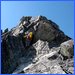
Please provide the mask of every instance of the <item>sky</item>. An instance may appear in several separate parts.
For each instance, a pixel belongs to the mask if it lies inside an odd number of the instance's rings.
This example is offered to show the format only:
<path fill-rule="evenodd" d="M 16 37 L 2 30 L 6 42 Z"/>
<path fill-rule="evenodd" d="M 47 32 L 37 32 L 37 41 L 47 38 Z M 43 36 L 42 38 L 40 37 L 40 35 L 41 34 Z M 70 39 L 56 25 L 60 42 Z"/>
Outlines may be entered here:
<path fill-rule="evenodd" d="M 9 30 L 17 25 L 18 25 L 19 22 L 21 17 L 24 16 L 36 16 L 41 15 L 46 17 L 54 22 L 59 25 L 60 28 L 65 34 L 74 39 L 74 2 L 72 1 L 1 1 L 1 29 L 3 30 L 7 28 L 9 29 Z"/>

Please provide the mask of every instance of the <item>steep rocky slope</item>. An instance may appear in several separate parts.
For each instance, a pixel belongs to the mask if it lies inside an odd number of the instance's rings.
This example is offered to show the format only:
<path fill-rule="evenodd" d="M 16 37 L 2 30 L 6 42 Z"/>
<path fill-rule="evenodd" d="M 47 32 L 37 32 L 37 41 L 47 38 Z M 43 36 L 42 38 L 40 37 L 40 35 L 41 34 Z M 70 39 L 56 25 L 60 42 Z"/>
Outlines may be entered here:
<path fill-rule="evenodd" d="M 20 23 L 17 26 L 13 28 L 12 28 L 9 32 L 7 28 L 5 31 L 6 32 L 3 32 L 1 36 L 2 36 L 2 43 L 1 41 L 2 49 L 2 60 L 1 58 L 2 62 L 2 73 L 14 73 L 12 74 L 21 73 L 36 73 L 57 74 L 74 73 L 74 63 L 73 58 L 74 54 L 73 49 L 74 51 L 74 43 L 72 39 L 66 35 L 60 30 L 58 25 L 50 20 L 49 21 L 46 17 L 42 16 L 32 17 L 33 16 L 28 16 L 24 17 L 24 16 L 20 19 Z M 24 33 L 28 33 L 29 32 L 33 32 L 33 39 L 32 39 L 30 47 L 28 48 L 25 47 L 25 39 L 22 37 L 26 34 Z"/>

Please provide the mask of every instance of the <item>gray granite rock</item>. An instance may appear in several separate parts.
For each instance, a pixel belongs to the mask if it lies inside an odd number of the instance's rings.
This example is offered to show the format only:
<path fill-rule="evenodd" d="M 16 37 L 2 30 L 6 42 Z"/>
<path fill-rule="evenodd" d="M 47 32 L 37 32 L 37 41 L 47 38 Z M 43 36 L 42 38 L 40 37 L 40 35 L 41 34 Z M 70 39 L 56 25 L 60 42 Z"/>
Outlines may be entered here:
<path fill-rule="evenodd" d="M 73 57 L 74 56 L 73 53 L 73 44 L 72 40 L 71 41 L 67 43 L 65 47 L 64 48 L 64 43 L 62 43 L 68 40 L 72 39 L 71 38 L 66 35 L 60 30 L 58 25 L 52 21 L 47 19 L 46 17 L 42 16 L 33 17 L 31 16 L 24 16 L 20 19 L 20 23 L 17 26 L 13 28 L 9 31 L 7 30 L 4 32 L 3 32 L 1 36 L 2 38 L 1 47 L 2 45 L 2 54 L 1 52 L 2 56 L 1 55 L 2 59 L 1 58 L 2 65 L 2 70 L 1 68 L 2 73 L 21 73 L 21 71 L 25 73 L 47 73 L 56 74 L 63 73 L 61 74 L 65 73 L 59 63 L 64 61 L 62 55 L 67 56 L 69 57 L 70 53 Z M 30 33 L 28 32 L 33 32 L 33 38 L 29 47 L 27 48 L 26 49 L 25 41 L 24 37 L 25 33 Z M 60 43 L 61 45 L 61 52 L 60 49 Z M 68 46 L 67 44 L 69 43 L 69 47 L 66 46 Z M 71 71 L 72 68 L 68 69 Z M 30 70 L 28 69 L 29 67 L 30 69 Z M 66 49 L 66 52 L 63 51 L 65 51 Z M 65 48 L 65 50 L 63 49 Z M 46 67 L 47 65 L 47 69 Z"/>

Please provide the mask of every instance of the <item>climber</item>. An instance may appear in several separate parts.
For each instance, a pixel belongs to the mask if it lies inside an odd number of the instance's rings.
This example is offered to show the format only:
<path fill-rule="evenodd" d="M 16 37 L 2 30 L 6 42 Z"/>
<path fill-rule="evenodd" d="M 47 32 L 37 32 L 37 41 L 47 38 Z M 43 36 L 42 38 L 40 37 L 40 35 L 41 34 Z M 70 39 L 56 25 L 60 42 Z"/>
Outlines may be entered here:
<path fill-rule="evenodd" d="M 31 31 L 27 36 L 26 39 L 26 46 L 27 48 L 30 44 L 32 40 L 33 34 Z"/>
<path fill-rule="evenodd" d="M 33 33 L 31 32 L 27 33 L 26 33 L 24 37 L 25 39 L 25 43 L 26 47 L 29 47 L 33 37 Z"/>

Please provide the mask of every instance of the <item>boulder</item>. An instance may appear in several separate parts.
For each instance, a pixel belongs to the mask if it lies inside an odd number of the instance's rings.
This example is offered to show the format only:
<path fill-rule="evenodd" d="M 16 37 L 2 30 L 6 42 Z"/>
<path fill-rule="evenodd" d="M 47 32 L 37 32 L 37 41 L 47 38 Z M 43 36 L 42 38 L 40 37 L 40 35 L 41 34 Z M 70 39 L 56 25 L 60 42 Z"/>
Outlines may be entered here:
<path fill-rule="evenodd" d="M 54 26 L 53 28 L 50 23 L 45 23 L 47 22 L 40 21 L 35 34 L 37 35 L 33 36 L 38 40 L 39 38 L 41 40 L 50 42 L 54 39 L 56 39 L 54 38 L 58 36 L 58 32 L 55 28 L 54 30 Z"/>
<path fill-rule="evenodd" d="M 37 42 L 33 44 L 33 46 L 35 49 L 36 50 L 36 54 L 37 56 L 42 55 L 49 53 L 50 49 L 49 48 L 48 43 L 49 42 L 45 41 L 38 40 Z"/>
<path fill-rule="evenodd" d="M 60 48 L 60 53 L 64 56 L 70 57 L 74 55 L 74 44 L 73 40 L 69 40 L 64 42 L 60 45 L 61 50 Z"/>

